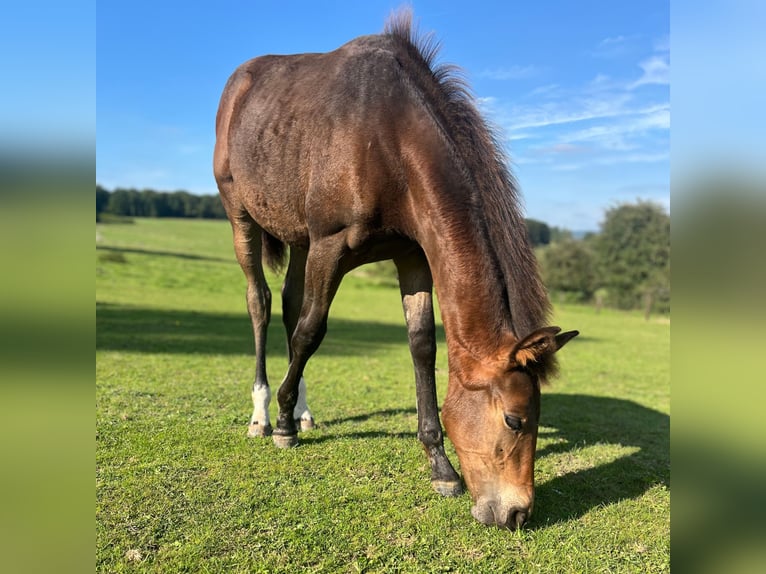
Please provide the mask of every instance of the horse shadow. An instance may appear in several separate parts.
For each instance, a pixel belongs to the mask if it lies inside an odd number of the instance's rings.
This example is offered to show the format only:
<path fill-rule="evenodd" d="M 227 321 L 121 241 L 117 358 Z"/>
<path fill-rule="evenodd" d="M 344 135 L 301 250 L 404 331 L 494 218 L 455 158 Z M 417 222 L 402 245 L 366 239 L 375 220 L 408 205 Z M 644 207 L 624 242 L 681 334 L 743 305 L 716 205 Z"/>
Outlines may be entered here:
<path fill-rule="evenodd" d="M 625 399 L 574 394 L 551 394 L 543 393 L 540 439 L 551 438 L 557 439 L 537 451 L 538 464 L 548 462 L 555 467 L 557 457 L 564 458 L 564 468 L 572 463 L 571 456 L 567 461 L 566 453 L 577 457 L 576 450 L 592 445 L 613 445 L 628 453 L 608 462 L 580 470 L 561 470 L 552 478 L 537 484 L 535 509 L 529 527 L 533 529 L 577 519 L 595 508 L 639 497 L 656 485 L 670 486 L 670 417 L 666 414 Z"/>
<path fill-rule="evenodd" d="M 555 524 L 575 520 L 596 508 L 639 497 L 651 488 L 659 484 L 669 487 L 670 473 L 670 451 L 669 442 L 670 420 L 668 415 L 629 400 L 576 394 L 553 394 L 543 393 L 540 439 L 554 439 L 537 451 L 537 461 L 555 463 L 555 458 L 564 456 L 577 468 L 577 451 L 590 445 L 613 445 L 627 453 L 609 462 L 583 469 L 561 472 L 554 477 L 537 484 L 535 510 L 527 527 L 531 529 L 545 528 Z M 333 428 L 348 422 L 361 422 L 417 413 L 415 408 L 392 408 L 329 420 L 320 424 L 326 432 L 318 436 L 306 435 L 300 440 L 307 444 L 317 444 L 342 438 L 372 438 L 391 437 L 409 440 L 416 439 L 416 433 L 375 430 L 366 430 L 338 432 Z"/>
<path fill-rule="evenodd" d="M 364 430 L 356 430 L 339 432 L 333 428 L 348 423 L 359 423 L 381 418 L 381 424 L 388 418 L 406 415 L 414 415 L 418 411 L 413 407 L 407 408 L 391 408 L 333 419 L 318 423 L 319 427 L 327 432 L 319 436 L 310 434 L 301 437 L 301 442 L 307 444 L 318 444 L 343 438 L 365 439 L 370 438 L 393 438 L 411 440 L 417 438 L 417 433 L 412 431 Z"/>
<path fill-rule="evenodd" d="M 225 258 L 200 255 L 196 254 L 137 248 L 125 247 L 118 247 L 102 245 L 96 245 L 96 250 L 109 253 L 124 254 L 128 253 L 132 254 L 171 257 L 196 261 L 205 261 L 236 264 L 235 258 Z"/>
<path fill-rule="evenodd" d="M 154 353 L 164 353 L 240 355 L 253 355 L 253 331 L 246 311 L 231 313 L 155 308 L 96 301 L 96 349 L 101 350 Z M 337 318 L 330 316 L 327 336 L 319 351 L 322 355 L 339 356 L 370 355 L 387 346 L 406 344 L 408 339 L 404 319 L 398 324 Z M 274 310 L 268 330 L 267 357 L 284 356 L 286 343 L 281 314 Z M 438 342 L 444 340 L 444 328 L 439 325 L 436 333 Z"/>

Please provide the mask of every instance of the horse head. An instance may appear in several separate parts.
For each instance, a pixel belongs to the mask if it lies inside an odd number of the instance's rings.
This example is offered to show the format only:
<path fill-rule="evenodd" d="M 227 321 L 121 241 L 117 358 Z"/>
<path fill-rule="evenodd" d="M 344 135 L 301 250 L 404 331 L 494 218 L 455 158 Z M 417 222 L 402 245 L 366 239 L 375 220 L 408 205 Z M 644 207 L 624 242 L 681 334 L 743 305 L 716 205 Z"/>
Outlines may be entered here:
<path fill-rule="evenodd" d="M 531 515 L 534 503 L 534 462 L 540 410 L 540 385 L 555 367 L 554 353 L 576 335 L 577 331 L 561 333 L 559 327 L 544 327 L 516 341 L 488 361 L 465 357 L 449 376 L 458 378 L 457 385 L 452 380 L 442 410 L 443 423 L 458 455 L 464 479 L 473 499 L 472 514 L 480 523 L 515 529 L 523 525 Z"/>

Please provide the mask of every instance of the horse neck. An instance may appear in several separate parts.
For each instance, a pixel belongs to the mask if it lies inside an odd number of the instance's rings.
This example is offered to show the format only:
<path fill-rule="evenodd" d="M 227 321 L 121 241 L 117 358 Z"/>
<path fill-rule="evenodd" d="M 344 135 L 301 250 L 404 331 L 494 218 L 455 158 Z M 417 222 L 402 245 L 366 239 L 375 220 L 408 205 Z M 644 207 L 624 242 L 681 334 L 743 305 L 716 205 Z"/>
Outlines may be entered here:
<path fill-rule="evenodd" d="M 426 254 L 434 280 L 447 340 L 450 369 L 456 364 L 493 359 L 515 342 L 508 289 L 500 269 L 498 256 L 490 242 L 486 219 L 482 215 L 485 208 L 474 178 L 469 175 L 469 162 L 443 128 L 435 114 L 423 114 L 421 108 L 415 106 L 408 118 L 408 128 L 401 144 L 410 200 L 408 214 L 409 230 Z"/>
<path fill-rule="evenodd" d="M 482 360 L 492 357 L 508 344 L 512 337 L 510 314 L 505 286 L 501 281 L 494 254 L 482 230 L 483 223 L 475 221 L 468 210 L 442 210 L 419 229 L 420 241 L 430 264 L 445 330 L 451 365 L 456 355 L 467 353 L 477 360 Z"/>

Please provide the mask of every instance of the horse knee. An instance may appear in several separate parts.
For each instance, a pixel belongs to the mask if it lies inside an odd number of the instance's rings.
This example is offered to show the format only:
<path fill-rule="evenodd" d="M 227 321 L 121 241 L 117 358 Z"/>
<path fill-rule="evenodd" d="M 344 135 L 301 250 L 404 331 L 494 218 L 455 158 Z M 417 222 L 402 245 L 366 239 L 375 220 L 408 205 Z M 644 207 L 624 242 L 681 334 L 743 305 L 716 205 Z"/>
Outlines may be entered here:
<path fill-rule="evenodd" d="M 426 449 L 433 447 L 438 446 L 443 444 L 443 433 L 440 427 L 432 428 L 419 429 L 417 435 L 419 440 Z"/>
<path fill-rule="evenodd" d="M 268 321 L 270 316 L 271 308 L 271 292 L 267 285 L 260 286 L 250 283 L 247 289 L 247 296 L 248 312 L 256 318 Z"/>

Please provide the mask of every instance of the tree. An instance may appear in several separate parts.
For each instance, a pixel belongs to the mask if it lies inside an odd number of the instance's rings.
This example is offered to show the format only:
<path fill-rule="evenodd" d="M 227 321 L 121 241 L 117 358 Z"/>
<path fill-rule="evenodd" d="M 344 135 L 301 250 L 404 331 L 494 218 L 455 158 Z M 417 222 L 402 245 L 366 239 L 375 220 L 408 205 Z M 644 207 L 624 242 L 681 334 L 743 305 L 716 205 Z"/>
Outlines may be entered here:
<path fill-rule="evenodd" d="M 219 195 L 206 195 L 199 197 L 200 203 L 199 216 L 205 218 L 226 218 L 226 214 Z"/>
<path fill-rule="evenodd" d="M 100 214 L 106 210 L 110 198 L 110 194 L 108 190 L 97 184 L 96 189 L 96 220 L 99 222 Z"/>
<path fill-rule="evenodd" d="M 131 203 L 131 197 L 129 191 L 125 189 L 115 189 L 110 195 L 106 210 L 108 212 L 115 215 L 121 215 L 126 216 L 133 215 L 133 207 Z"/>
<path fill-rule="evenodd" d="M 607 210 L 600 234 L 594 240 L 597 258 L 598 281 L 607 291 L 607 302 L 617 307 L 626 309 L 645 307 L 650 293 L 669 292 L 670 232 L 670 217 L 660 205 L 646 201 L 640 201 L 635 204 L 622 204 Z"/>
<path fill-rule="evenodd" d="M 158 193 L 150 189 L 144 189 L 141 193 L 142 216 L 143 215 L 150 217 L 156 217 L 160 216 L 158 209 Z"/>
<path fill-rule="evenodd" d="M 527 232 L 530 243 L 534 246 L 546 245 L 550 243 L 551 237 L 551 232 L 549 227 L 546 223 L 533 219 L 526 219 Z"/>
<path fill-rule="evenodd" d="M 571 231 L 567 229 L 555 226 L 550 228 L 550 241 L 553 243 L 564 240 L 573 240 L 574 237 Z"/>
<path fill-rule="evenodd" d="M 584 242 L 575 240 L 570 238 L 561 240 L 551 244 L 544 252 L 541 263 L 545 283 L 550 290 L 562 293 L 568 300 L 583 301 L 590 300 L 596 288 L 596 274 L 594 268 L 594 256 L 591 250 Z"/>

